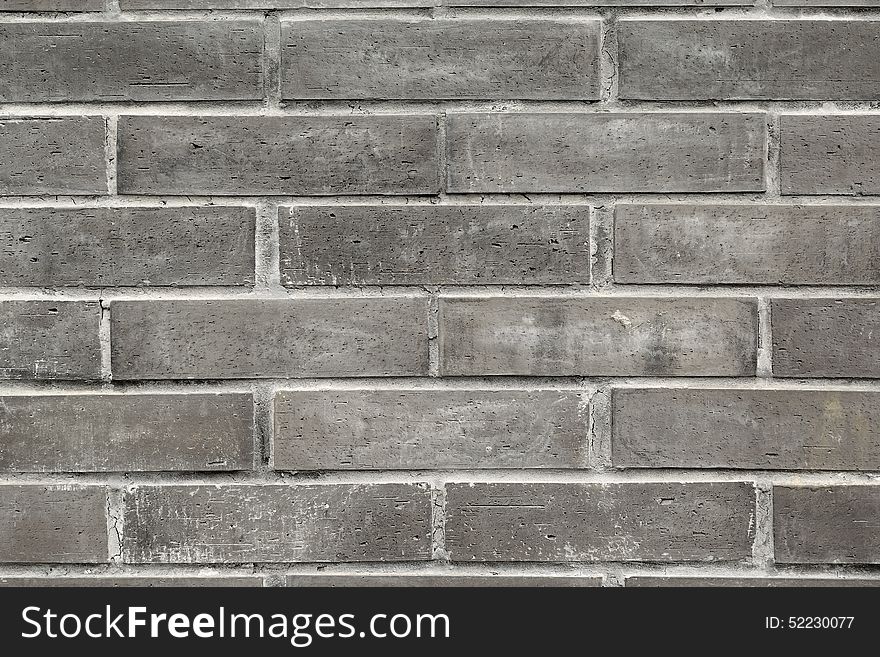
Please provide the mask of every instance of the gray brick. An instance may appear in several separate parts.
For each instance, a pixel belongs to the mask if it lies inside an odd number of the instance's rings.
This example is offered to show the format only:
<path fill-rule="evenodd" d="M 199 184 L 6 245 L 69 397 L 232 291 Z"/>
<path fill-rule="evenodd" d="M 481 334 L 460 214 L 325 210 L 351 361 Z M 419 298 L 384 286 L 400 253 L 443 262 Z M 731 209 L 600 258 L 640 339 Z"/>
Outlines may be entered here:
<path fill-rule="evenodd" d="M 615 389 L 612 394 L 612 461 L 615 467 L 656 468 L 710 468 L 792 470 L 880 470 L 880 393 L 834 390 L 636 389 Z"/>
<path fill-rule="evenodd" d="M 847 299 L 776 299 L 772 301 L 771 316 L 773 343 L 772 361 L 774 375 L 784 377 L 815 377 L 880 378 L 880 300 L 873 298 L 851 298 Z"/>
<path fill-rule="evenodd" d="M 0 425 L 0 471 L 45 472 L 157 471 L 244 470 L 253 467 L 253 402 L 250 394 L 207 394 L 173 395 L 72 395 L 0 396 L 0 405 L 3 409 L 3 421 Z"/>
<path fill-rule="evenodd" d="M 880 544 L 877 540 L 877 529 L 880 524 L 880 486 L 856 486 L 832 485 L 819 487 L 796 487 L 774 486 L 773 491 L 773 515 L 775 559 L 779 563 L 845 563 L 880 564 Z"/>
<path fill-rule="evenodd" d="M 820 7 L 875 7 L 880 6 L 879 0 L 774 0 L 774 6 L 797 6 Z"/>
<path fill-rule="evenodd" d="M 589 241 L 590 208 L 586 206 L 480 205 L 457 206 L 418 205 L 396 206 L 333 206 L 283 207 L 280 212 L 281 281 L 287 286 L 315 285 L 558 284 L 588 283 L 590 262 Z"/>
<path fill-rule="evenodd" d="M 735 6 L 740 5 L 752 5 L 754 0 L 447 0 L 446 4 L 453 6 L 480 6 L 495 7 L 502 6 L 506 7 L 525 6 L 590 6 L 649 7 L 667 7 L 697 5 Z"/>
<path fill-rule="evenodd" d="M 756 303 L 750 299 L 662 298 L 493 297 L 489 298 L 443 298 L 440 303 L 440 360 L 442 375 L 467 375 L 700 376 L 754 376 L 756 367 Z"/>
<path fill-rule="evenodd" d="M 107 496 L 105 487 L 87 486 L 0 485 L 0 561 L 20 563 L 99 563 L 108 561 L 107 522 L 106 518 Z"/>
<path fill-rule="evenodd" d="M 598 587 L 602 585 L 602 577 L 576 576 L 548 576 L 534 575 L 512 576 L 494 575 L 484 576 L 461 574 L 439 574 L 432 575 L 289 575 L 285 583 L 290 587 L 419 587 L 437 588 L 468 587 Z"/>
<path fill-rule="evenodd" d="M 0 379 L 43 380 L 99 380 L 101 373 L 100 347 L 98 335 L 101 312 L 99 302 L 59 301 L 1 301 L 0 306 Z"/>
<path fill-rule="evenodd" d="M 781 115 L 781 146 L 780 181 L 782 194 L 837 194 L 860 195 L 880 194 L 880 141 L 876 138 L 880 133 L 880 115 Z"/>
<path fill-rule="evenodd" d="M 59 11 L 80 12 L 96 12 L 103 11 L 105 3 L 101 0 L 4 0 L 0 5 L 0 12 L 13 11 L 28 11 L 51 12 Z"/>
<path fill-rule="evenodd" d="M 432 7 L 436 5 L 436 0 L 119 0 L 123 10 L 158 9 L 259 9 L 342 8 L 418 7 Z"/>
<path fill-rule="evenodd" d="M 262 25 L 257 21 L 130 22 L 64 23 L 54 22 L 0 24 L 0 101 L 13 102 L 217 100 L 249 100 L 263 98 L 262 59 Z"/>
<path fill-rule="evenodd" d="M 87 576 L 81 577 L 61 576 L 55 577 L 47 576 L 45 577 L 8 577 L 0 578 L 0 587 L 111 587 L 115 588 L 122 587 L 154 588 L 159 587 L 183 587 L 187 588 L 210 587 L 262 587 L 263 581 L 261 577 L 239 576 L 206 576 L 178 577 L 118 576 L 114 577 L 100 576 Z"/>
<path fill-rule="evenodd" d="M 12 286 L 165 286 L 254 285 L 254 209 L 241 207 L 167 208 L 22 208 L 0 209 L 0 283 Z"/>
<path fill-rule="evenodd" d="M 880 93 L 880 64 L 875 45 L 880 33 L 880 21 L 815 20 L 712 20 L 621 20 L 617 29 L 620 58 L 619 94 L 622 98 L 651 100 L 746 99 L 875 99 Z"/>
<path fill-rule="evenodd" d="M 311 486 L 259 485 L 191 486 L 138 486 L 127 492 L 123 544 L 123 561 L 131 563 L 162 563 L 398 561 L 428 560 L 431 556 L 431 493 L 425 486 L 404 484 L 340 484 Z"/>
<path fill-rule="evenodd" d="M 274 468 L 285 470 L 494 468 L 564 468 L 585 466 L 588 446 L 588 412 L 586 403 L 576 391 L 392 390 L 362 390 L 282 391 L 275 399 L 275 417 Z"/>
<path fill-rule="evenodd" d="M 438 5 L 437 0 L 120 0 L 121 8 L 130 10 L 145 9 L 264 9 L 314 8 L 364 8 L 401 7 L 432 7 Z M 709 5 L 734 6 L 753 4 L 753 0 L 502 0 L 452 0 L 444 4 L 451 6 L 488 6 L 492 7 L 539 6 L 666 6 Z M 35 3 L 40 0 L 29 0 Z M 13 0 L 23 2 L 28 0 Z M 854 3 L 860 0 L 850 0 Z"/>
<path fill-rule="evenodd" d="M 621 205 L 617 207 L 615 221 L 614 280 L 621 283 L 839 285 L 874 285 L 880 282 L 880 206 L 692 205 Z"/>
<path fill-rule="evenodd" d="M 124 301 L 111 303 L 112 368 L 114 379 L 197 379 L 359 376 L 399 376 L 428 374 L 427 300 L 415 297 L 280 300 L 224 300 Z"/>
<path fill-rule="evenodd" d="M 0 151 L 5 155 L 0 161 L 0 195 L 70 194 L 75 195 L 108 194 L 107 173 L 104 157 L 105 119 L 95 116 L 43 118 L 0 118 Z"/>
<path fill-rule="evenodd" d="M 439 188 L 437 121 L 435 116 L 296 116 L 280 117 L 228 116 L 132 116 L 120 117 L 118 131 L 118 184 L 120 193 L 137 194 L 257 195 L 261 194 L 320 195 L 347 194 L 435 194 Z"/>
<path fill-rule="evenodd" d="M 453 561 L 529 561 L 552 562 L 575 561 L 739 561 L 751 557 L 756 494 L 749 483 L 544 484 L 456 484 L 447 486 L 446 544 Z"/>
<path fill-rule="evenodd" d="M 733 113 L 721 114 L 697 113 L 567 113 L 515 114 L 450 114 L 447 118 L 448 164 L 448 192 L 713 192 L 760 191 L 764 190 L 763 169 L 766 125 L 763 114 Z"/>
<path fill-rule="evenodd" d="M 843 578 L 839 577 L 813 578 L 797 577 L 690 577 L 637 577 L 626 577 L 625 583 L 626 587 L 717 587 L 756 588 L 802 588 L 825 587 L 875 587 L 880 586 L 880 579 Z"/>
<path fill-rule="evenodd" d="M 562 99 L 599 99 L 599 21 L 496 19 L 381 19 L 292 21 L 282 23 L 282 97 L 290 99 L 347 99 L 370 98 L 405 99 L 459 99 L 516 98 L 541 100 Z"/>

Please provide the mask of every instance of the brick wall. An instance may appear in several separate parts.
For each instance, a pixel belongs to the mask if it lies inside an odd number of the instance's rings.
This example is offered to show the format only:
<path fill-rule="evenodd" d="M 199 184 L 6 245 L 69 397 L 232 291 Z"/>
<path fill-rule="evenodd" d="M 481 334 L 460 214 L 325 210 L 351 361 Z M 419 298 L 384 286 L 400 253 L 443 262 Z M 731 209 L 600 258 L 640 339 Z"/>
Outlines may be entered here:
<path fill-rule="evenodd" d="M 880 3 L 873 0 L 612 0 L 608 2 L 535 0 L 313 0 L 0 0 L 0 583 L 154 585 L 558 584 L 579 585 L 880 583 L 880 387 L 880 177 Z"/>

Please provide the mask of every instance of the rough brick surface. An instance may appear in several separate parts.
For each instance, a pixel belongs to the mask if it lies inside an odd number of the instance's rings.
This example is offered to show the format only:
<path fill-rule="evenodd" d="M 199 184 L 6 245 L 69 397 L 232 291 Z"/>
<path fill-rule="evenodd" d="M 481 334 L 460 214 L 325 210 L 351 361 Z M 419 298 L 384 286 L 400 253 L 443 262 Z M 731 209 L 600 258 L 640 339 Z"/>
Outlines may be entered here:
<path fill-rule="evenodd" d="M 880 60 L 876 56 L 875 44 L 880 34 L 880 21 L 785 20 L 712 20 L 621 20 L 617 29 L 620 58 L 620 94 L 621 98 L 654 100 L 665 99 L 874 99 L 880 92 Z"/>
<path fill-rule="evenodd" d="M 880 378 L 880 299 L 872 298 L 842 299 L 817 298 L 813 299 L 774 299 L 771 309 L 773 340 L 773 367 L 775 375 L 783 377 L 807 377 Z"/>
<path fill-rule="evenodd" d="M 595 585 L 808 586 L 876 584 L 880 432 L 880 16 L 880 0 L 77 0 L 0 0 L 0 562 L 0 585 L 49 586 L 591 586 Z"/>
<path fill-rule="evenodd" d="M 123 558 L 128 563 L 171 563 L 375 561 L 426 560 L 431 556 L 430 530 L 431 518 L 430 492 L 423 486 L 398 484 L 369 485 L 345 485 L 293 486 L 266 485 L 250 486 L 137 486 L 126 494 Z"/>
<path fill-rule="evenodd" d="M 66 117 L 22 118 L 0 118 L 0 148 L 5 156 L 0 161 L 0 195 L 70 194 L 75 195 L 108 193 L 107 172 L 104 155 L 105 120 L 98 116 Z"/>
<path fill-rule="evenodd" d="M 783 194 L 842 194 L 849 195 L 880 194 L 880 149 L 876 137 L 880 130 L 880 115 L 781 115 L 780 119 L 781 129 L 780 180 Z"/>
<path fill-rule="evenodd" d="M 128 194 L 214 194 L 219 195 L 300 194 L 433 194 L 439 190 L 437 119 L 429 115 L 409 116 L 377 116 L 234 117 L 226 116 L 185 117 L 121 116 L 119 123 L 119 191 Z"/>
<path fill-rule="evenodd" d="M 446 19 L 405 20 L 383 19 L 294 21 L 282 23 L 282 97 L 293 99 L 344 99 L 367 98 L 413 99 L 452 98 L 599 99 L 599 21 L 516 20 Z"/>
<path fill-rule="evenodd" d="M 798 470 L 880 470 L 880 394 L 869 392 L 837 390 L 615 389 L 612 395 L 612 462 L 615 467 L 653 468 L 712 468 Z"/>
<path fill-rule="evenodd" d="M 748 588 L 801 588 L 824 587 L 875 587 L 880 586 L 880 579 L 864 579 L 833 577 L 821 578 L 804 578 L 767 577 L 761 578 L 723 577 L 627 577 L 625 583 L 626 587 L 725 587 Z"/>
<path fill-rule="evenodd" d="M 108 561 L 108 548 L 106 512 L 107 502 L 106 488 L 97 486 L 0 485 L 0 562 L 25 563 L 99 563 Z"/>
<path fill-rule="evenodd" d="M 289 286 L 308 285 L 542 284 L 590 283 L 589 206 L 478 205 L 450 206 L 332 206 L 283 207 L 280 212 L 280 250 L 282 283 Z"/>
<path fill-rule="evenodd" d="M 709 192 L 760 191 L 764 189 L 763 172 L 765 119 L 761 114 L 655 113 L 597 114 L 453 114 L 447 116 L 447 185 L 450 192 Z"/>
<path fill-rule="evenodd" d="M 100 306 L 98 302 L 56 301 L 0 301 L 0 379 L 45 380 L 98 380 L 101 374 L 101 357 L 99 341 Z"/>
<path fill-rule="evenodd" d="M 290 587 L 428 587 L 432 588 L 455 587 L 594 587 L 602 585 L 602 577 L 570 576 L 505 576 L 501 575 L 481 576 L 459 574 L 455 575 L 408 575 L 392 576 L 370 575 L 289 575 L 285 583 Z"/>
<path fill-rule="evenodd" d="M 114 377 L 118 379 L 211 379 L 236 378 L 422 375 L 427 373 L 428 362 L 427 305 L 424 299 L 415 297 L 279 300 L 200 300 L 156 302 L 120 301 L 111 304 L 112 362 Z"/>
<path fill-rule="evenodd" d="M 10 102 L 216 100 L 246 100 L 262 98 L 262 28 L 258 21 L 160 22 L 87 23 L 24 23 L 0 25 L 0 101 Z"/>
<path fill-rule="evenodd" d="M 260 587 L 264 584 L 262 578 L 243 576 L 239 577 L 227 576 L 205 577 L 149 577 L 143 576 L 121 577 L 80 577 L 60 576 L 58 577 L 16 577 L 0 578 L 0 587 L 110 587 L 114 588 L 129 587 L 145 588 L 168 587 L 183 587 L 187 588 L 202 587 Z"/>
<path fill-rule="evenodd" d="M 500 484 L 456 484 L 448 486 L 446 540 L 452 560 L 459 561 L 738 561 L 751 556 L 755 496 L 752 486 L 744 483 L 688 484 L 661 483 L 629 484 Z"/>
<path fill-rule="evenodd" d="M 773 510 L 775 558 L 778 563 L 849 563 L 880 564 L 880 545 L 877 541 L 877 527 L 880 516 L 880 486 L 857 486 L 830 485 L 821 487 L 794 487 L 774 486 L 773 491 Z"/>
<path fill-rule="evenodd" d="M 99 287 L 122 286 L 249 286 L 254 284 L 254 247 L 255 213 L 251 208 L 228 207 L 126 208 L 121 209 L 15 208 L 0 209 L 0 283 L 11 286 L 80 286 Z"/>
<path fill-rule="evenodd" d="M 614 280 L 621 283 L 644 284 L 773 284 L 796 285 L 874 285 L 880 282 L 880 206 L 817 205 L 813 206 L 657 204 L 644 205 L 624 204 L 616 208 L 614 243 Z"/>
<path fill-rule="evenodd" d="M 754 376 L 756 364 L 756 304 L 750 299 L 596 298 L 545 297 L 495 297 L 491 298 L 442 298 L 440 306 L 440 358 L 442 374 L 453 376 L 477 375 L 694 376 Z"/>
<path fill-rule="evenodd" d="M 102 0 L 4 0 L 0 6 L 0 11 L 8 11 L 12 12 L 27 11 L 60 11 L 83 12 L 95 12 L 102 11 L 104 7 Z"/>
<path fill-rule="evenodd" d="M 0 396 L 3 420 L 0 424 L 0 471 L 53 472 L 200 470 L 212 471 L 252 469 L 253 461 L 253 403 L 250 394 L 205 394 L 171 395 L 140 394 L 136 395 L 74 395 Z"/>
<path fill-rule="evenodd" d="M 422 390 L 418 391 L 328 391 L 285 391 L 276 396 L 274 458 L 275 469 L 287 470 L 494 468 L 556 468 L 581 467 L 587 463 L 588 405 L 581 395 L 572 391 L 463 390 L 447 391 Z"/>

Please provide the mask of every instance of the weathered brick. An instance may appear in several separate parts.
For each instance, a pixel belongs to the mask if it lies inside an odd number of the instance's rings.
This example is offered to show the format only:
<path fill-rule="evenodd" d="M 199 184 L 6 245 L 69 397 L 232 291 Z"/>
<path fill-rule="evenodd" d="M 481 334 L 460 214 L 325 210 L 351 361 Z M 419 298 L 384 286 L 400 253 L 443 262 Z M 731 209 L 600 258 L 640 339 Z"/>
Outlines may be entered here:
<path fill-rule="evenodd" d="M 98 12 L 104 10 L 104 2 L 101 0 L 4 0 L 0 5 L 0 12 L 9 11 L 28 11 L 51 12 L 57 11 L 74 12 Z"/>
<path fill-rule="evenodd" d="M 310 285 L 540 284 L 588 283 L 590 275 L 589 226 L 590 209 L 586 206 L 480 205 L 454 206 L 420 205 L 395 206 L 298 206 L 280 209 L 281 277 L 287 286 Z"/>
<path fill-rule="evenodd" d="M 436 0 L 120 0 L 122 9 L 138 10 L 145 9 L 269 9 L 328 8 L 363 8 L 400 7 L 432 7 L 436 5 Z"/>
<path fill-rule="evenodd" d="M 65 576 L 53 577 L 8 577 L 0 578 L 0 587 L 114 587 L 136 587 L 143 588 L 166 587 L 183 587 L 187 588 L 206 587 L 263 587 L 263 579 L 255 576 L 204 576 L 182 577 L 117 576 L 113 577 L 101 576 Z"/>
<path fill-rule="evenodd" d="M 492 297 L 488 298 L 442 298 L 440 302 L 440 362 L 442 374 L 456 376 L 466 375 L 705 376 L 742 376 L 755 375 L 757 306 L 751 299 L 663 298 Z"/>
<path fill-rule="evenodd" d="M 614 280 L 621 283 L 842 285 L 872 285 L 880 282 L 880 206 L 695 205 L 624 205 L 616 208 L 614 246 Z"/>
<path fill-rule="evenodd" d="M 167 286 L 254 285 L 254 244 L 255 210 L 243 207 L 167 207 L 163 208 L 20 208 L 0 209 L 0 283 L 12 286 Z"/>
<path fill-rule="evenodd" d="M 771 305 L 771 318 L 773 342 L 772 362 L 774 375 L 784 377 L 815 377 L 880 378 L 880 299 L 870 298 L 826 299 L 773 299 Z"/>
<path fill-rule="evenodd" d="M 774 0 L 774 6 L 802 6 L 825 7 L 875 7 L 880 6 L 879 0 Z"/>
<path fill-rule="evenodd" d="M 746 5 L 752 5 L 754 0 L 446 0 L 445 4 L 453 6 L 488 6 L 492 7 L 503 6 L 507 7 L 520 6 L 609 6 L 632 7 L 655 7 L 701 5 L 723 5 L 727 6 Z"/>
<path fill-rule="evenodd" d="M 0 161 L 0 195 L 70 194 L 75 195 L 108 194 L 106 165 L 104 160 L 105 120 L 97 116 L 42 118 L 0 118 L 0 150 L 5 155 Z"/>
<path fill-rule="evenodd" d="M 765 188 L 763 177 L 764 147 L 766 128 L 764 115 L 755 113 L 625 113 L 617 114 L 595 113 L 487 114 L 449 114 L 447 120 L 448 166 L 447 187 L 450 192 L 717 192 L 760 191 Z"/>
<path fill-rule="evenodd" d="M 65 23 L 57 22 L 0 24 L 0 101 L 13 102 L 211 100 L 241 100 L 260 99 L 263 95 L 262 64 L 262 27 L 259 21 L 163 21 L 159 22 L 129 22 Z"/>
<path fill-rule="evenodd" d="M 532 575 L 514 576 L 492 575 L 485 576 L 460 574 L 415 575 L 288 575 L 286 582 L 287 586 L 292 587 L 425 587 L 433 588 L 454 587 L 597 587 L 602 585 L 602 577 L 578 576 L 550 576 Z"/>
<path fill-rule="evenodd" d="M 106 518 L 107 498 L 106 488 L 95 486 L 0 485 L 0 561 L 24 563 L 99 563 L 108 561 L 107 522 Z"/>
<path fill-rule="evenodd" d="M 101 311 L 99 302 L 59 301 L 1 301 L 0 306 L 0 379 L 49 380 L 99 380 L 101 373 L 100 345 L 98 336 Z"/>
<path fill-rule="evenodd" d="M 880 115 L 782 115 L 780 119 L 781 129 L 780 181 L 782 194 L 838 194 L 861 195 L 880 194 L 880 141 L 876 138 L 880 131 Z"/>
<path fill-rule="evenodd" d="M 880 470 L 880 394 L 860 391 L 827 390 L 705 389 L 615 389 L 612 393 L 612 462 L 615 467 L 653 468 L 709 468 L 793 470 Z"/>
<path fill-rule="evenodd" d="M 873 587 L 880 586 L 880 579 L 829 577 L 824 578 L 784 577 L 666 577 L 635 576 L 626 578 L 625 583 L 626 587 L 726 587 L 749 588 L 796 588 L 819 587 Z"/>
<path fill-rule="evenodd" d="M 29 472 L 162 471 L 238 470 L 251 469 L 253 462 L 253 402 L 250 394 L 193 394 L 183 395 L 139 394 L 135 395 L 53 395 L 0 397 L 3 419 L 0 423 L 0 470 Z"/>
<path fill-rule="evenodd" d="M 880 92 L 880 58 L 876 57 L 876 42 L 880 34 L 880 21 L 817 20 L 711 20 L 620 20 L 617 29 L 620 58 L 619 94 L 621 98 L 650 100 L 747 99 L 874 99 Z"/>
<path fill-rule="evenodd" d="M 224 300 L 120 301 L 111 303 L 111 356 L 114 379 L 196 379 L 361 376 L 399 376 L 428 374 L 427 300 L 416 297 L 279 300 Z"/>
<path fill-rule="evenodd" d="M 302 8 L 353 8 L 412 7 L 432 7 L 438 4 L 437 0 L 119 0 L 123 9 L 275 9 Z M 753 4 L 753 0 L 502 0 L 450 0 L 442 4 L 450 6 L 489 6 L 493 7 L 536 6 L 666 6 L 711 5 L 736 6 Z M 28 2 L 29 0 L 12 0 L 16 2 Z M 855 4 L 860 0 L 849 0 Z M 861 0 L 863 4 L 872 0 Z M 41 0 L 30 0 L 35 3 Z"/>
<path fill-rule="evenodd" d="M 282 23 L 282 97 L 290 99 L 445 99 L 516 98 L 541 100 L 560 99 L 599 99 L 599 21 L 496 19 L 377 19 L 291 21 Z"/>
<path fill-rule="evenodd" d="M 259 485 L 191 486 L 137 486 L 126 493 L 123 547 L 123 561 L 131 563 L 159 563 L 397 561 L 428 560 L 431 556 L 431 493 L 425 486 L 404 484 L 340 484 L 309 486 Z"/>
<path fill-rule="evenodd" d="M 577 391 L 396 390 L 282 391 L 275 399 L 274 468 L 283 470 L 490 468 L 564 468 L 585 466 L 588 448 L 588 413 L 586 403 Z"/>
<path fill-rule="evenodd" d="M 733 483 L 545 484 L 456 484 L 447 486 L 446 544 L 453 561 L 739 561 L 751 556 L 756 495 L 751 484 Z"/>
<path fill-rule="evenodd" d="M 200 195 L 273 194 L 435 194 L 439 188 L 437 120 L 434 116 L 373 115 L 369 116 L 298 116 L 276 117 L 233 116 L 123 116 L 118 123 L 118 186 L 121 194 L 196 194 Z"/>
<path fill-rule="evenodd" d="M 832 485 L 819 487 L 797 487 L 775 486 L 773 490 L 774 559 L 779 563 L 851 563 L 880 564 L 880 544 L 877 540 L 877 529 L 880 524 L 880 486 L 863 485 L 859 486 Z"/>

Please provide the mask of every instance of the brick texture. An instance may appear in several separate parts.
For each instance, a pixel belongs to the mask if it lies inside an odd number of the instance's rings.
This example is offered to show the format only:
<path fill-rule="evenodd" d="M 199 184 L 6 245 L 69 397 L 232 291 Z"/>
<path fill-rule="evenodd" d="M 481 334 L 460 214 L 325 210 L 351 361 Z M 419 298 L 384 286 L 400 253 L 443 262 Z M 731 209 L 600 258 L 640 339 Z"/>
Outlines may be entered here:
<path fill-rule="evenodd" d="M 469 98 L 580 99 L 599 99 L 599 25 L 598 21 L 508 20 L 394 20 L 360 19 L 283 22 L 282 27 L 282 97 L 292 99 L 319 99 L 387 98 L 398 99 Z"/>
<path fill-rule="evenodd" d="M 251 286 L 254 282 L 254 247 L 255 213 L 252 208 L 219 207 L 133 208 L 118 209 L 18 208 L 0 210 L 0 281 L 7 286 L 111 287 L 116 286 Z M 119 252 L 125 253 L 125 259 L 119 259 Z"/>
<path fill-rule="evenodd" d="M 312 285 L 426 285 L 563 284 L 590 283 L 589 224 L 590 207 L 580 206 L 469 205 L 465 206 L 319 206 L 282 208 L 280 212 L 280 250 L 282 283 L 289 286 Z"/>
<path fill-rule="evenodd" d="M 878 0 L 60 0 L 0 0 L 0 585 L 43 586 L 781 586 L 876 586 L 880 519 L 880 65 Z"/>
<path fill-rule="evenodd" d="M 617 467 L 652 468 L 712 468 L 798 470 L 880 470 L 880 420 L 877 393 L 836 390 L 646 389 L 616 389 L 612 396 L 612 462 Z"/>
<path fill-rule="evenodd" d="M 131 301 L 114 302 L 111 307 L 113 368 L 118 379 L 203 379 L 330 376 L 396 376 L 425 374 L 428 366 L 427 309 L 424 299 L 411 297 L 354 299 L 273 301 L 269 300 L 180 301 L 155 302 Z"/>
<path fill-rule="evenodd" d="M 754 491 L 750 485 L 740 483 L 710 484 L 512 484 L 457 484 L 449 486 L 446 537 L 452 560 L 458 561 L 737 561 L 750 557 L 754 515 Z"/>
<path fill-rule="evenodd" d="M 758 21 L 713 20 L 623 20 L 617 29 L 620 52 L 620 97 L 632 99 L 684 99 L 688 100 L 709 99 L 873 99 L 880 91 L 877 80 L 880 75 L 880 60 L 874 56 L 876 40 L 880 34 L 880 23 L 873 21 L 786 20 Z"/>
<path fill-rule="evenodd" d="M 0 485 L 0 562 L 17 563 L 99 563 L 108 561 L 108 548 L 106 522 L 107 495 L 105 487 L 87 486 Z"/>
<path fill-rule="evenodd" d="M 478 390 L 432 391 L 296 391 L 282 392 L 275 398 L 275 469 L 298 470 L 354 469 L 514 468 L 564 468 L 585 466 L 587 456 L 588 408 L 584 398 L 575 391 L 486 391 Z"/>
<path fill-rule="evenodd" d="M 756 358 L 756 306 L 751 300 L 717 299 L 656 299 L 624 297 L 613 299 L 583 299 L 540 297 L 508 298 L 442 298 L 440 309 L 441 346 L 440 361 L 442 374 L 454 376 L 487 374 L 498 375 L 671 376 L 745 376 L 754 374 Z"/>
<path fill-rule="evenodd" d="M 95 101 L 236 100 L 258 99 L 262 97 L 262 38 L 260 22 L 254 21 L 178 22 L 160 22 L 92 23 L 27 23 L 0 25 L 0 100 L 25 102 Z"/>
<path fill-rule="evenodd" d="M 430 532 L 431 524 L 430 492 L 423 486 L 388 484 L 375 485 L 271 486 L 138 486 L 126 493 L 123 547 L 123 560 L 132 563 L 172 563 L 378 561 L 426 560 L 431 556 Z"/>
<path fill-rule="evenodd" d="M 197 470 L 247 470 L 253 465 L 253 403 L 250 395 L 77 395 L 3 396 L 0 401 L 4 416 L 0 429 L 0 471 L 53 472 Z"/>
<path fill-rule="evenodd" d="M 880 514 L 880 486 L 856 486 L 830 485 L 823 487 L 773 487 L 775 559 L 781 563 L 849 563 L 880 564 L 880 547 L 876 540 L 877 519 Z"/>

